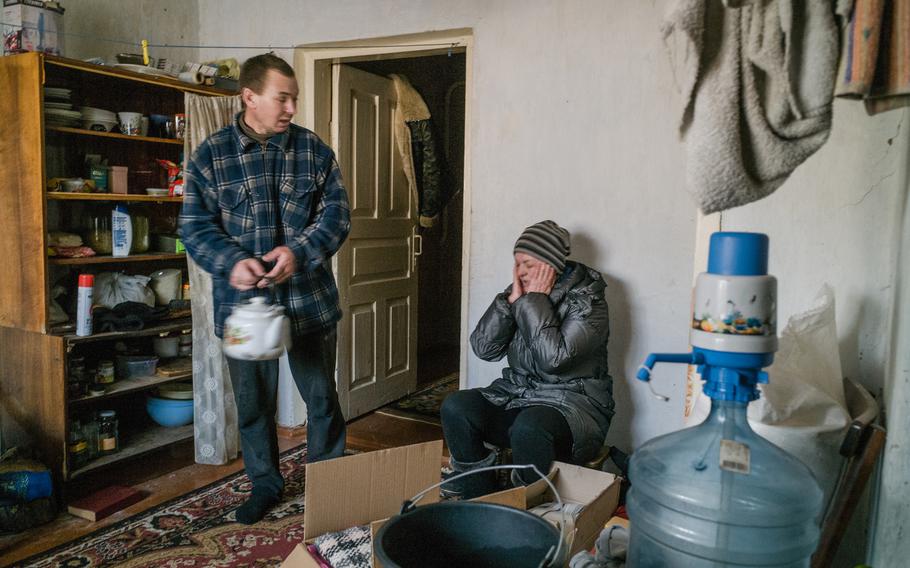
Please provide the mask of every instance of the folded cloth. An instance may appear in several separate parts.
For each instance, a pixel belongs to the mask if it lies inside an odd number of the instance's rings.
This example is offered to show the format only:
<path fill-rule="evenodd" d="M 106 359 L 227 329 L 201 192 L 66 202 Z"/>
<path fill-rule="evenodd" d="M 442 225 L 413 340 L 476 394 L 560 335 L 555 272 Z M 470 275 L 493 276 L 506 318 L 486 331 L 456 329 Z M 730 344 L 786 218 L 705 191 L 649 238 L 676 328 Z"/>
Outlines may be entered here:
<path fill-rule="evenodd" d="M 362 525 L 336 532 L 324 534 L 316 539 L 314 544 L 320 554 L 332 568 L 369 568 L 372 560 L 371 533 L 369 525 Z"/>
<path fill-rule="evenodd" d="M 58 246 L 49 247 L 49 256 L 56 256 L 68 258 L 79 258 L 95 256 L 96 252 L 91 248 L 87 246 Z"/>
<path fill-rule="evenodd" d="M 838 97 L 864 99 L 867 111 L 870 115 L 901 107 L 910 106 L 910 48 L 910 2 L 905 1 L 869 0 L 854 0 L 848 23 L 844 26 L 842 48 L 836 93 Z"/>
<path fill-rule="evenodd" d="M 116 305 L 113 309 L 98 307 L 93 310 L 93 319 L 99 332 L 128 331 L 135 331 L 143 329 L 148 324 L 158 320 L 167 315 L 170 310 L 166 307 L 160 307 L 154 308 L 140 302 L 127 301 Z"/>
<path fill-rule="evenodd" d="M 628 528 L 618 525 L 613 525 L 605 528 L 601 533 L 596 541 L 594 554 L 584 551 L 577 553 L 570 561 L 569 568 L 624 568 L 629 540 Z"/>
<path fill-rule="evenodd" d="M 53 231 L 48 234 L 48 240 L 47 242 L 48 246 L 65 247 L 80 247 L 83 243 L 82 239 L 78 234 Z"/>
<path fill-rule="evenodd" d="M 822 146 L 830 133 L 832 101 L 839 46 L 834 4 L 829 0 L 774 0 L 727 2 L 730 7 L 713 0 L 678 0 L 671 8 L 661 29 L 683 97 L 679 129 L 686 146 L 686 186 L 703 212 L 707 214 L 750 203 L 767 196 L 784 183 L 793 170 Z"/>

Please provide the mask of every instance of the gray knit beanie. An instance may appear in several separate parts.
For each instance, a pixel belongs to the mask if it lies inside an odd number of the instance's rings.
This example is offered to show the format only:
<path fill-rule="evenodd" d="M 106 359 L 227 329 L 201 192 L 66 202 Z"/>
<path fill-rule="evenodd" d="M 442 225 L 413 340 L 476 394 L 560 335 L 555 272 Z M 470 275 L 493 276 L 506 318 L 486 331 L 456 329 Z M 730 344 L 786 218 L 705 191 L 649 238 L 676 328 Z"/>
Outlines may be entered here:
<path fill-rule="evenodd" d="M 566 259 L 570 253 L 571 249 L 569 232 L 551 220 L 546 220 L 527 227 L 519 237 L 515 245 L 513 253 L 521 252 L 534 257 L 554 267 L 557 272 L 561 274 L 565 267 Z"/>

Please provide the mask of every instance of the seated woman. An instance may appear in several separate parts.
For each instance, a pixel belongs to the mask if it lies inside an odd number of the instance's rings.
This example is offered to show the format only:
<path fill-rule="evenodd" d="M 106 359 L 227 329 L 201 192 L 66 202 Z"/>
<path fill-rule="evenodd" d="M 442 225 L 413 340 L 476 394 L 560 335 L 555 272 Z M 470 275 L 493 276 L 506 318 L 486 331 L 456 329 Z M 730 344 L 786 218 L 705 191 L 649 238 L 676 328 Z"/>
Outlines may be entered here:
<path fill-rule="evenodd" d="M 474 353 L 483 360 L 496 361 L 508 355 L 508 368 L 488 387 L 459 391 L 448 396 L 440 409 L 445 439 L 451 454 L 451 466 L 456 473 L 492 465 L 497 457 L 483 442 L 512 450 L 513 464 L 533 464 L 545 474 L 554 459 L 581 464 L 593 458 L 601 449 L 613 414 L 612 379 L 608 373 L 607 348 L 609 325 L 604 281 L 599 273 L 582 264 L 565 260 L 570 252 L 570 233 L 549 219 L 526 228 L 514 246 L 513 284 L 496 296 L 470 336 Z M 494 471 L 467 476 L 443 485 L 443 493 L 468 499 L 496 490 Z M 512 474 L 513 483 L 532 483 L 538 476 L 529 468 Z"/>

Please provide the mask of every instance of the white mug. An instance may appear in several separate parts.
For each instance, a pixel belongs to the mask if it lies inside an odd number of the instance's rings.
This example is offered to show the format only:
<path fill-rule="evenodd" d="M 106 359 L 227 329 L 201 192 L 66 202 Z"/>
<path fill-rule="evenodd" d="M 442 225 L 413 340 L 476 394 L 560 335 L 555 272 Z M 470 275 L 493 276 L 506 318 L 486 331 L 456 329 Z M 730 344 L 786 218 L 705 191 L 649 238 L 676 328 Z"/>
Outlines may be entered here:
<path fill-rule="evenodd" d="M 142 121 L 142 117 L 141 113 L 131 112 L 119 112 L 118 116 L 120 123 L 120 130 L 122 134 L 133 136 L 139 136 L 141 132 Z"/>

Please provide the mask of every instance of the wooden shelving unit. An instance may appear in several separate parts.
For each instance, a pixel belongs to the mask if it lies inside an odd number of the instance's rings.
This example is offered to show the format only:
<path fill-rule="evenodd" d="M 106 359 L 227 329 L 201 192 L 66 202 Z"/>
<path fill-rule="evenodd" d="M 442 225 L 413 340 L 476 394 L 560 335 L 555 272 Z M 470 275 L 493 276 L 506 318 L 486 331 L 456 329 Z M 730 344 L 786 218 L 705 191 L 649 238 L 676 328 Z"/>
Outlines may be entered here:
<path fill-rule="evenodd" d="M 152 353 L 154 336 L 192 332 L 188 308 L 140 330 L 98 333 L 85 337 L 75 336 L 73 327 L 51 325 L 53 289 L 62 283 L 72 295 L 79 272 L 93 274 L 112 269 L 144 275 L 164 267 L 185 267 L 186 253 L 147 253 L 115 258 L 107 255 L 82 258 L 48 257 L 48 233 L 59 231 L 86 234 L 85 220 L 109 204 L 128 201 L 130 211 L 148 219 L 150 234 L 173 234 L 182 197 L 47 192 L 46 180 L 57 177 L 77 177 L 84 171 L 86 154 L 98 154 L 110 164 L 128 167 L 128 186 L 138 188 L 154 187 L 161 170 L 158 160 L 178 162 L 185 142 L 179 139 L 134 136 L 45 124 L 45 86 L 69 89 L 71 104 L 122 112 L 171 115 L 185 113 L 184 93 L 216 96 L 236 94 L 224 90 L 184 83 L 169 77 L 161 77 L 36 53 L 0 57 L 0 137 L 13 142 L 0 145 L 0 247 L 8 274 L 0 291 L 0 395 L 11 420 L 28 433 L 38 458 L 50 467 L 66 498 L 67 484 L 78 476 L 78 487 L 102 480 L 93 475 L 114 476 L 117 463 L 191 439 L 194 427 L 160 428 L 145 415 L 144 392 L 160 384 L 190 378 L 191 374 L 122 380 L 101 396 L 68 398 L 67 384 L 72 357 L 81 357 L 87 376 L 101 360 L 114 359 L 116 343 L 121 342 L 140 353 Z M 121 419 L 121 451 L 94 461 L 75 472 L 66 451 L 74 421 L 86 421 L 102 409 L 116 410 Z"/>
<path fill-rule="evenodd" d="M 125 135 L 120 133 L 105 132 L 95 131 L 71 127 L 55 126 L 48 126 L 47 131 L 86 136 L 109 138 L 120 140 L 127 140 L 133 142 L 144 142 L 182 146 L 184 145 L 184 141 L 180 139 Z"/>
<path fill-rule="evenodd" d="M 183 203 L 183 196 L 169 197 L 171 196 L 164 197 L 136 194 L 87 193 L 67 192 L 47 192 L 47 198 L 50 200 L 73 201 L 95 201 L 118 202 L 146 202 Z"/>
<path fill-rule="evenodd" d="M 69 405 L 76 405 L 91 402 L 95 402 L 138 391 L 147 390 L 153 387 L 163 384 L 192 378 L 192 373 L 188 372 L 180 375 L 170 376 L 165 376 L 155 375 L 144 377 L 139 377 L 120 380 L 111 385 L 104 394 L 96 395 L 89 395 L 79 398 L 69 400 Z"/>
<path fill-rule="evenodd" d="M 155 425 L 148 428 L 139 433 L 127 438 L 121 438 L 121 450 L 116 453 L 97 458 L 84 467 L 71 472 L 70 479 L 74 479 L 91 472 L 109 467 L 122 460 L 134 458 L 181 441 L 190 439 L 193 435 L 193 423 L 182 427 L 168 428 Z"/>
<path fill-rule="evenodd" d="M 185 253 L 144 253 L 140 254 L 134 254 L 123 257 L 115 257 L 107 255 L 100 255 L 89 257 L 74 258 L 60 257 L 48 257 L 48 263 L 56 265 L 77 265 L 108 264 L 128 262 L 138 262 L 161 261 L 181 259 L 185 258 Z"/>
<path fill-rule="evenodd" d="M 65 333 L 58 333 L 54 335 L 62 336 L 68 345 L 72 345 L 80 343 L 121 339 L 127 337 L 158 336 L 166 335 L 173 332 L 185 332 L 192 329 L 192 324 L 191 319 L 184 317 L 171 320 L 166 320 L 140 330 L 134 331 L 124 331 L 97 333 L 87 336 L 77 336 L 70 330 Z"/>

